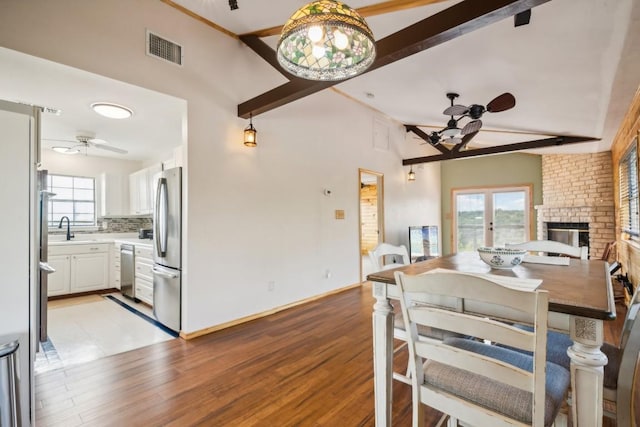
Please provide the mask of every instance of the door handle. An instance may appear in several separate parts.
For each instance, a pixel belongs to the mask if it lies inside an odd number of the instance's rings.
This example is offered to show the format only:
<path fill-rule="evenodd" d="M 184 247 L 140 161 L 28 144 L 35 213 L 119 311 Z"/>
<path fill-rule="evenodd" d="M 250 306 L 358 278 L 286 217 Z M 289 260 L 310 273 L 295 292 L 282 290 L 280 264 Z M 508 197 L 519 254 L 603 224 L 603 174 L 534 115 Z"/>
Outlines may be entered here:
<path fill-rule="evenodd" d="M 39 264 L 39 269 L 47 274 L 50 274 L 55 272 L 56 270 L 51 266 L 48 263 L 40 261 Z"/>
<path fill-rule="evenodd" d="M 153 273 L 163 277 L 171 279 L 175 279 L 178 278 L 178 275 L 174 273 L 168 273 L 168 272 L 157 269 L 155 267 L 151 269 Z"/>

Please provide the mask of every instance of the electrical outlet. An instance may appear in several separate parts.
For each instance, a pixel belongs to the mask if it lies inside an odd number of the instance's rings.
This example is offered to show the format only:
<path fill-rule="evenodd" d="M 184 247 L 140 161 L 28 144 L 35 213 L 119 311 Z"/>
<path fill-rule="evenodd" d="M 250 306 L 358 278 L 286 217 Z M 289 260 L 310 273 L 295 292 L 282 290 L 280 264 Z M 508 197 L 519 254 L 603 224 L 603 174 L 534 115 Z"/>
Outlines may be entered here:
<path fill-rule="evenodd" d="M 267 286 L 268 291 L 272 292 L 273 291 L 275 290 L 275 282 L 273 281 L 269 281 L 268 284 L 268 288 Z"/>
<path fill-rule="evenodd" d="M 331 274 L 332 274 L 330 270 L 328 269 L 326 269 L 325 272 L 325 278 L 327 279 L 331 278 Z"/>

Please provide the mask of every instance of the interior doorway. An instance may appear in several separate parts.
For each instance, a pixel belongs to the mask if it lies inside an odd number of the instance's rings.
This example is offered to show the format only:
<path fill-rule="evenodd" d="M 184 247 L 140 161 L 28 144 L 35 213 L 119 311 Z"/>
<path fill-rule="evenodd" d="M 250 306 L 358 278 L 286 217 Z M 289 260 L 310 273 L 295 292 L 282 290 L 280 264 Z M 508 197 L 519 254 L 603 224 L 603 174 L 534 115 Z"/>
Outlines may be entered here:
<path fill-rule="evenodd" d="M 360 242 L 359 246 L 360 252 L 360 271 L 361 281 L 365 280 L 367 275 L 373 271 L 368 256 L 368 252 L 376 247 L 379 243 L 384 241 L 384 209 L 383 174 L 378 172 L 364 169 L 359 169 L 359 221 L 360 227 L 359 234 Z"/>

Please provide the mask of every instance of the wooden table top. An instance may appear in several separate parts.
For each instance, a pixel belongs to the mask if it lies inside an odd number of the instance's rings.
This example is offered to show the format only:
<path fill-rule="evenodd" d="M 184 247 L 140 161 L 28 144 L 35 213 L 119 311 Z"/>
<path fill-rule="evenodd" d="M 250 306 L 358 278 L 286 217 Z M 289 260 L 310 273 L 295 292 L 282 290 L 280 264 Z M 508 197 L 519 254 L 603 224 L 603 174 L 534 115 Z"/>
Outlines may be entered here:
<path fill-rule="evenodd" d="M 477 252 L 466 252 L 437 258 L 367 275 L 367 280 L 395 285 L 394 272 L 401 271 L 407 274 L 420 274 L 436 268 L 442 268 L 471 273 L 488 273 L 498 275 L 543 280 L 540 288 L 549 291 L 549 311 L 605 320 L 613 320 L 616 316 L 615 306 L 608 268 L 604 260 L 589 260 L 571 259 L 569 266 L 564 266 L 528 263 L 523 263 L 511 269 L 493 269 L 481 260 Z"/>

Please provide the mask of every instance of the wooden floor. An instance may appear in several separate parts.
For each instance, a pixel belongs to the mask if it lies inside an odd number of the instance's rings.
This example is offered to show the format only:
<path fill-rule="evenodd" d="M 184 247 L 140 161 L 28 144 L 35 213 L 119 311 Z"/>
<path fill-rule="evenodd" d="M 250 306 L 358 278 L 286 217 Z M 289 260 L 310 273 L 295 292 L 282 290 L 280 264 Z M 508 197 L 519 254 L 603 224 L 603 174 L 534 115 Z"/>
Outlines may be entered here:
<path fill-rule="evenodd" d="M 189 341 L 177 339 L 65 369 L 36 376 L 36 426 L 42 426 L 279 426 L 374 426 L 371 318 L 373 301 L 370 285 L 366 285 L 258 320 Z M 394 381 L 393 426 L 409 426 L 411 422 L 410 386 Z M 427 408 L 427 426 L 435 426 L 441 414 Z M 398 368 L 407 360 L 396 360 Z M 615 426 L 611 421 L 605 421 L 604 426 Z"/>

